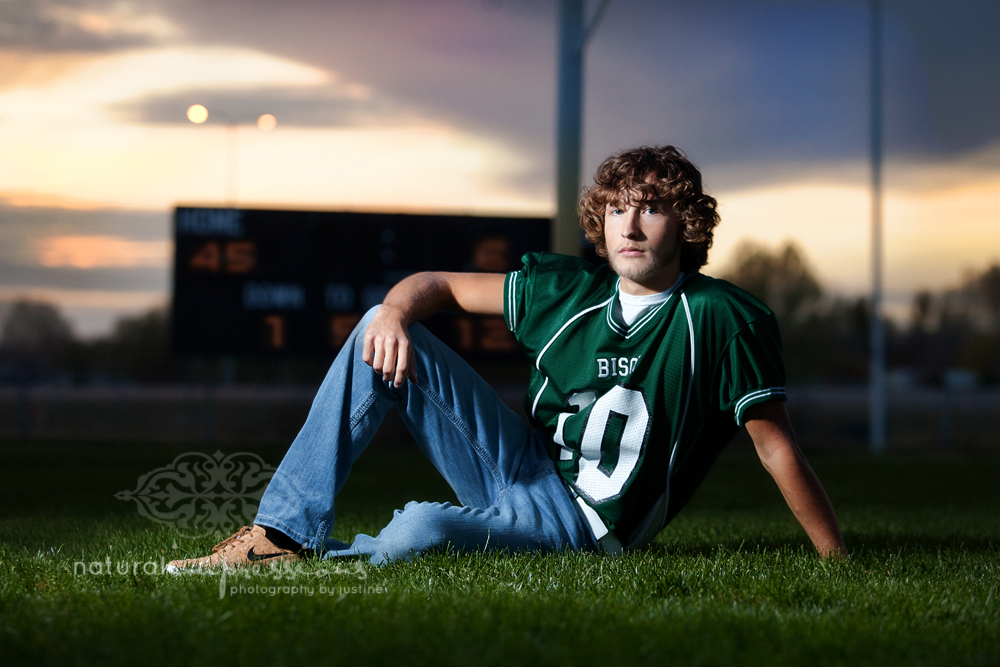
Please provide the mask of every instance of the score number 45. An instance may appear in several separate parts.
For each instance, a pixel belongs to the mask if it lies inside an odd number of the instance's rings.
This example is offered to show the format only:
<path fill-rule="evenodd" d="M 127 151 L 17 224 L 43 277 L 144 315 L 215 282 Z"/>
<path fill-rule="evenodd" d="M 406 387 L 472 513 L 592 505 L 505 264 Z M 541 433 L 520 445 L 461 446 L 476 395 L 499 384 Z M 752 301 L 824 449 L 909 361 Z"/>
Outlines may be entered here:
<path fill-rule="evenodd" d="M 252 241 L 229 241 L 224 243 L 216 241 L 209 241 L 200 247 L 190 258 L 189 265 L 191 269 L 215 272 L 223 271 L 233 274 L 242 274 L 250 271 L 256 266 L 256 244 Z"/>

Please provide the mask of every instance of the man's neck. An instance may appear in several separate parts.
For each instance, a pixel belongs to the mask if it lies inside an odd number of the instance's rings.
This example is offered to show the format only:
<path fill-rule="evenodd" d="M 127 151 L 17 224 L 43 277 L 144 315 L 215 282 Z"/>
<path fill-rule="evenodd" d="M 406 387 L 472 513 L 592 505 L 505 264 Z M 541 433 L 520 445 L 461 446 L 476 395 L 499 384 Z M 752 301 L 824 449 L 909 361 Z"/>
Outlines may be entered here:
<path fill-rule="evenodd" d="M 678 264 L 673 264 L 656 273 L 637 281 L 624 277 L 620 277 L 620 290 L 627 294 L 635 296 L 644 296 L 659 293 L 668 290 L 677 280 L 680 275 L 680 269 Z"/>

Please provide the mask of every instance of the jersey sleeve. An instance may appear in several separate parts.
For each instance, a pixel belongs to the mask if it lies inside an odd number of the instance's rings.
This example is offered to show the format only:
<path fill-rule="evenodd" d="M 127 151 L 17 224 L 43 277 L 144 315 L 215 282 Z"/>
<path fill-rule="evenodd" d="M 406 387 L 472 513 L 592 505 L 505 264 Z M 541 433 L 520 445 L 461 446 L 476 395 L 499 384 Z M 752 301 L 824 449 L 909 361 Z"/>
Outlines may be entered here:
<path fill-rule="evenodd" d="M 507 327 L 514 335 L 524 352 L 532 359 L 557 332 L 560 325 L 570 319 L 583 305 L 591 303 L 595 298 L 602 300 L 609 296 L 614 283 L 609 278 L 610 270 L 595 266 L 581 259 L 550 253 L 527 253 L 522 257 L 522 269 L 507 274 L 504 281 L 504 316 Z"/>
<path fill-rule="evenodd" d="M 530 308 L 533 289 L 535 269 L 538 263 L 535 255 L 529 253 L 522 258 L 523 265 L 520 270 L 511 272 L 506 275 L 504 286 L 504 315 L 507 327 L 519 339 L 523 324 L 527 319 Z"/>
<path fill-rule="evenodd" d="M 719 403 L 722 410 L 732 412 L 738 426 L 743 426 L 746 409 L 760 403 L 777 400 L 784 401 L 786 396 L 785 387 L 785 373 L 778 327 L 773 315 L 768 315 L 746 325 L 729 341 L 721 362 L 719 384 Z"/>

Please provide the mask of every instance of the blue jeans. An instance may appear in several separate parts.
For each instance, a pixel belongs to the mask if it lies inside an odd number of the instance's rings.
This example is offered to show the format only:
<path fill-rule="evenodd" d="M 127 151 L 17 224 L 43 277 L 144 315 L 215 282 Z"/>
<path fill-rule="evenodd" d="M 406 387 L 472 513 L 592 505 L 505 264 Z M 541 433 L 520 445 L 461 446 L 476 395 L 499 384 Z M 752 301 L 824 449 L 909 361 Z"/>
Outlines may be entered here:
<path fill-rule="evenodd" d="M 456 354 L 419 324 L 410 325 L 410 335 L 415 351 L 419 382 L 395 389 L 362 360 L 363 335 L 376 310 L 372 308 L 358 324 L 334 362 L 316 396 L 306 422 L 281 463 L 262 498 L 255 524 L 278 529 L 304 546 L 330 557 L 364 555 L 374 563 L 411 557 L 431 548 L 445 546 L 462 551 L 494 549 L 529 550 L 595 549 L 595 543 L 538 436 L 500 400 L 495 391 Z M 350 545 L 327 538 L 335 522 L 335 500 L 351 469 L 390 409 L 395 406 L 418 445 L 451 486 L 462 506 L 449 503 L 409 502 L 375 538 L 360 533 Z"/>

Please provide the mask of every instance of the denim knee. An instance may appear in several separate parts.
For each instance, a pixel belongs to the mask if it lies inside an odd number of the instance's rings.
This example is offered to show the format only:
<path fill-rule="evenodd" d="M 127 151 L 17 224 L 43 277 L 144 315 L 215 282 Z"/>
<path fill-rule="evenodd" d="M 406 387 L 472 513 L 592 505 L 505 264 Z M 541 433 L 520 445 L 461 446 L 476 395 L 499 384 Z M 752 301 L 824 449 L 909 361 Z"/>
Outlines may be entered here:
<path fill-rule="evenodd" d="M 401 544 L 420 545 L 420 551 L 433 547 L 448 546 L 461 550 L 468 548 L 476 548 L 483 535 L 488 532 L 490 523 L 500 517 L 501 511 L 496 507 L 483 509 L 461 506 L 455 506 L 451 503 L 425 502 L 410 501 L 400 510 L 396 510 L 392 521 L 383 530 L 379 537 Z"/>

